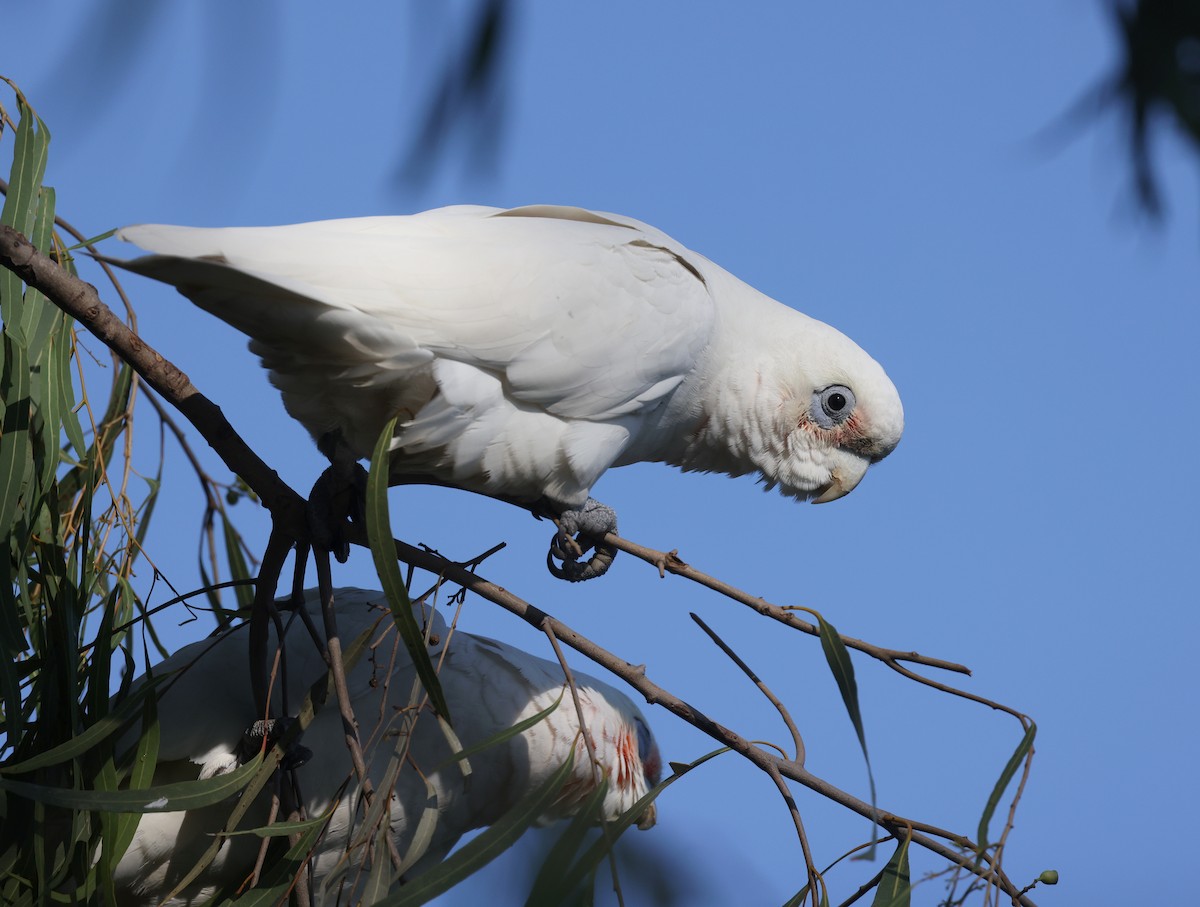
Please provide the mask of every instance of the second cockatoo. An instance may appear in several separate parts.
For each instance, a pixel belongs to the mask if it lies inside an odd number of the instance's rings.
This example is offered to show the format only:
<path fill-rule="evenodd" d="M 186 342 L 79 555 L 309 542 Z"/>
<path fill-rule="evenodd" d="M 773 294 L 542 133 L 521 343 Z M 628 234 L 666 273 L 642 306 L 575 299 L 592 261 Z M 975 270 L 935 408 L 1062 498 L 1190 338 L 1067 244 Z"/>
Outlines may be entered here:
<path fill-rule="evenodd" d="M 608 783 L 600 813 L 607 822 L 624 813 L 657 782 L 662 764 L 648 724 L 628 696 L 594 678 L 574 672 L 580 707 L 577 711 L 560 666 L 506 644 L 450 629 L 438 614 L 414 605 L 418 624 L 428 629 L 428 647 L 454 720 L 453 728 L 464 749 L 488 740 L 559 701 L 549 715 L 514 737 L 470 755 L 470 774 L 464 773 L 434 715 L 412 706 L 415 672 L 381 592 L 339 588 L 334 595 L 340 637 L 348 644 L 365 632 L 370 643 L 361 659 L 347 671 L 348 688 L 376 797 L 390 793 L 389 834 L 403 860 L 402 876 L 410 880 L 441 861 L 465 832 L 492 824 L 574 756 L 571 771 L 557 798 L 540 820 L 544 823 L 576 813 L 603 777 Z M 243 733 L 255 721 L 244 627 L 185 647 L 155 668 L 161 741 L 154 784 L 215 776 L 235 769 L 241 762 Z M 363 808 L 337 705 L 330 699 L 300 738 L 309 758 L 295 771 L 309 817 L 332 811 L 314 857 L 314 888 L 325 903 L 346 902 L 367 875 L 358 870 L 371 846 L 348 847 L 362 831 Z M 146 813 L 114 874 L 119 905 L 142 907 L 161 904 L 225 825 L 233 799 L 194 811 Z M 201 903 L 221 890 L 231 893 L 252 871 L 261 840 L 251 834 L 225 838 L 213 863 L 167 904 L 172 907 Z M 296 704 L 327 668 L 298 620 L 285 637 L 289 699 Z M 245 828 L 265 824 L 268 805 L 263 795 L 240 825 Z M 403 763 L 390 792 L 381 788 L 389 761 L 399 753 Z M 421 818 L 436 808 L 434 826 L 417 835 Z M 653 803 L 638 819 L 642 829 L 655 823 Z M 313 590 L 305 605 L 320 622 L 318 597 Z M 581 717 L 597 761 L 593 766 L 583 736 Z"/>

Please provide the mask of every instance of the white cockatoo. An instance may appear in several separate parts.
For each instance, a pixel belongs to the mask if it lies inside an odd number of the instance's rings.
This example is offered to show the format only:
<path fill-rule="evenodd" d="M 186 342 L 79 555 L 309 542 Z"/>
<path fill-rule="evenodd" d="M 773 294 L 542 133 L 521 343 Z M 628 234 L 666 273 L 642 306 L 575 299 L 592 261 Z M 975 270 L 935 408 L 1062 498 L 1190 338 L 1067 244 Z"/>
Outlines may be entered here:
<path fill-rule="evenodd" d="M 881 367 L 856 344 L 833 328 L 769 298 L 653 227 L 627 217 L 570 207 L 536 206 L 509 209 L 459 205 L 408 216 L 345 219 L 266 228 L 197 228 L 144 224 L 120 229 L 117 236 L 155 253 L 120 265 L 175 286 L 192 301 L 248 335 L 291 415 L 304 425 L 334 462 L 368 458 L 384 425 L 399 417 L 389 460 L 392 484 L 430 480 L 541 508 L 558 517 L 564 533 L 583 530 L 596 539 L 615 528 L 615 514 L 589 500 L 591 488 L 608 467 L 657 460 L 690 471 L 760 475 L 764 483 L 798 499 L 827 503 L 853 491 L 870 465 L 891 453 L 903 433 L 903 410 L 896 389 Z M 565 571 L 568 579 L 587 578 L 591 573 L 576 563 Z"/>
<path fill-rule="evenodd" d="M 464 772 L 434 715 L 413 708 L 415 669 L 397 633 L 382 592 L 340 588 L 334 594 L 339 633 L 346 645 L 368 631 L 371 646 L 346 675 L 369 775 L 378 795 L 389 762 L 398 751 L 406 755 L 391 795 L 390 826 L 397 853 L 405 857 L 404 878 L 411 879 L 442 860 L 465 832 L 494 823 L 520 799 L 552 776 L 575 751 L 570 775 L 542 824 L 576 813 L 603 775 L 609 781 L 601 812 L 606 821 L 623 814 L 658 781 L 661 759 L 646 721 L 629 698 L 612 687 L 582 673 L 573 672 L 581 708 L 577 711 L 560 666 L 503 643 L 449 629 L 442 617 L 418 604 L 413 607 L 419 626 L 427 627 L 428 651 L 439 675 L 458 739 L 469 749 L 560 701 L 546 718 L 515 736 L 469 756 L 469 775 Z M 216 776 L 238 767 L 244 732 L 254 720 L 244 626 L 183 648 L 152 670 L 155 677 L 169 677 L 159 685 L 157 709 L 162 737 L 154 784 Z M 327 903 L 347 896 L 367 875 L 358 871 L 369 845 L 347 855 L 347 845 L 361 831 L 363 811 L 338 709 L 332 695 L 299 741 L 311 755 L 296 771 L 308 815 L 316 818 L 335 806 L 314 858 L 314 887 Z M 146 813 L 114 874 L 120 905 L 157 905 L 171 891 L 226 823 L 234 798 L 191 812 Z M 169 903 L 175 907 L 201 903 L 222 888 L 236 889 L 251 873 L 261 840 L 251 834 L 226 838 L 213 864 Z M 290 701 L 298 705 L 311 685 L 325 675 L 326 666 L 299 620 L 285 635 Z M 263 795 L 240 824 L 244 829 L 266 824 L 268 803 Z M 437 820 L 427 840 L 415 830 L 432 802 Z M 319 596 L 311 589 L 305 606 L 320 623 Z M 597 760 L 593 767 L 581 731 L 581 713 Z M 653 803 L 638 819 L 642 829 L 655 823 Z M 418 715 L 409 732 L 406 720 Z"/>

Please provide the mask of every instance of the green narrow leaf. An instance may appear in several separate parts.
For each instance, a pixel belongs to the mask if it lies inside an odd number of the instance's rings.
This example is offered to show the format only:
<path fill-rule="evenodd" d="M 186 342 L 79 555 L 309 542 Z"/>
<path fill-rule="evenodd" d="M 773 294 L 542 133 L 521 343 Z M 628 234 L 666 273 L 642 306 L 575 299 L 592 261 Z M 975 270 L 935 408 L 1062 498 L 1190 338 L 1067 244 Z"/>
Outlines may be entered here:
<path fill-rule="evenodd" d="M 260 766 L 263 760 L 261 754 L 232 772 L 209 779 L 171 783 L 138 790 L 104 791 L 63 789 L 0 777 L 0 789 L 32 800 L 36 803 L 75 810 L 142 813 L 186 811 L 217 803 L 233 795 L 246 786 Z"/>
<path fill-rule="evenodd" d="M 549 809 L 573 769 L 573 750 L 560 768 L 548 779 L 524 797 L 510 810 L 488 829 L 465 845 L 452 857 L 408 883 L 401 890 L 376 903 L 384 907 L 416 907 L 443 893 L 487 864 L 513 845 L 530 826 Z"/>
<path fill-rule="evenodd" d="M 305 820 L 285 821 L 275 822 L 269 825 L 243 830 L 227 831 L 223 833 L 226 837 L 246 836 L 251 835 L 261 838 L 277 837 L 306 832 L 314 828 L 320 829 L 328 821 L 336 808 L 336 802 L 325 812 L 319 816 Z"/>
<path fill-rule="evenodd" d="M 145 696 L 142 720 L 142 730 L 129 774 L 127 789 L 133 791 L 145 791 L 152 786 L 160 745 L 161 732 L 157 717 L 157 696 Z M 101 814 L 110 820 L 111 835 L 106 835 L 103 842 L 105 850 L 103 857 L 110 872 L 117 866 L 134 838 L 142 816 L 135 813 Z"/>
<path fill-rule="evenodd" d="M 439 728 L 452 753 L 460 753 L 465 749 L 460 739 L 447 719 L 439 714 L 435 714 Z M 460 772 L 464 778 L 469 778 L 473 771 L 469 758 L 464 757 L 456 760 Z"/>
<path fill-rule="evenodd" d="M 31 475 L 33 458 L 30 440 L 30 413 L 29 366 L 25 350 L 11 339 L 6 330 L 0 339 L 4 352 L 3 370 L 0 374 L 0 388 L 7 392 L 3 401 L 3 413 L 0 417 L 0 537 L 8 537 L 17 519 L 19 505 L 27 490 Z"/>
<path fill-rule="evenodd" d="M 372 860 L 370 870 L 362 892 L 361 903 L 368 905 L 377 903 L 387 895 L 393 882 L 391 858 L 388 852 L 387 840 L 391 830 L 387 824 L 376 829 L 374 836 Z"/>
<path fill-rule="evenodd" d="M 22 326 L 31 362 L 40 362 L 39 351 L 44 349 L 54 323 L 63 317 L 61 311 L 46 299 L 40 291 L 26 286 L 20 314 Z M 52 251 L 55 204 L 55 193 L 52 187 L 41 186 L 35 201 L 35 217 L 28 237 L 35 247 L 44 252 Z"/>
<path fill-rule="evenodd" d="M 829 667 L 833 675 L 860 744 L 868 775 L 871 808 L 874 813 L 876 805 L 876 790 L 858 698 L 858 692 L 852 662 L 836 628 L 820 615 L 813 612 L 818 621 L 820 642 Z M 872 822 L 872 847 L 865 858 L 872 858 L 878 827 Z"/>
<path fill-rule="evenodd" d="M 19 120 L 15 134 L 12 168 L 10 172 L 9 188 L 0 213 L 0 223 L 14 227 L 27 236 L 31 234 L 37 195 L 44 175 L 48 153 L 49 134 L 43 122 L 32 111 L 22 98 L 18 97 Z"/>
<path fill-rule="evenodd" d="M 91 723 L 105 717 L 109 711 L 109 684 L 112 662 L 112 651 L 111 638 L 118 593 L 115 588 L 109 595 L 101 609 L 101 620 L 96 635 L 91 658 L 88 664 L 88 690 L 87 713 Z"/>
<path fill-rule="evenodd" d="M 1005 790 L 1011 781 L 1021 763 L 1032 747 L 1036 734 L 1036 724 L 1031 721 L 1018 745 L 1004 768 L 989 797 L 979 823 L 977 835 L 977 858 L 982 856 L 988 846 L 987 834 L 990 822 Z"/>
<path fill-rule="evenodd" d="M 64 342 L 64 335 L 70 334 L 65 325 L 65 317 L 55 316 L 55 329 L 50 335 L 47 347 L 41 357 L 40 382 L 44 391 L 40 397 L 35 390 L 30 396 L 39 409 L 41 420 L 42 469 L 38 479 L 38 487 L 50 493 L 53 481 L 61 460 L 61 439 L 65 422 L 74 416 L 67 407 L 67 402 L 72 395 L 70 391 L 65 393 L 60 384 L 64 371 L 69 375 L 69 371 L 62 368 L 60 360 L 70 359 L 68 342 Z"/>
<path fill-rule="evenodd" d="M 607 823 L 608 834 L 607 839 L 603 836 L 592 844 L 564 877 L 562 882 L 565 892 L 576 890 L 586 877 L 595 871 L 601 862 L 609 853 L 615 841 L 640 819 L 645 810 L 669 787 L 685 775 L 681 771 L 662 780 L 615 820 Z M 704 756 L 688 767 L 693 768 L 729 750 L 722 748 Z"/>
<path fill-rule="evenodd" d="M 201 585 L 211 613 L 215 619 L 220 630 L 228 629 L 232 622 L 230 618 L 235 612 L 224 607 L 221 601 L 219 590 L 215 589 L 216 580 L 210 577 L 207 569 L 204 548 L 205 543 L 203 539 L 197 554 Z"/>
<path fill-rule="evenodd" d="M 31 111 L 22 98 L 18 97 L 20 117 L 15 136 L 13 164 L 10 172 L 9 189 L 0 212 L 0 222 L 13 227 L 29 238 L 33 233 L 39 193 L 46 166 L 49 134 L 41 120 Z M 4 321 L 5 331 L 23 348 L 27 341 L 22 319 L 23 284 L 17 276 L 7 269 L 0 269 L 0 320 Z"/>
<path fill-rule="evenodd" d="M 897 848 L 885 866 L 872 903 L 872 907 L 910 907 L 911 887 L 908 854 L 909 840 L 899 841 Z"/>
<path fill-rule="evenodd" d="M 452 723 L 452 718 L 442 689 L 411 608 L 411 603 L 396 559 L 387 503 L 390 444 L 397 420 L 394 416 L 383 429 L 376 444 L 371 460 L 366 496 L 366 525 L 371 551 L 381 583 L 399 633 L 436 711 Z"/>
<path fill-rule="evenodd" d="M 571 891 L 567 881 L 573 862 L 589 831 L 598 821 L 608 787 L 606 778 L 593 791 L 560 835 L 543 860 L 526 901 L 526 907 L 553 907 L 565 903 Z"/>
<path fill-rule="evenodd" d="M 323 825 L 310 823 L 308 827 L 300 833 L 300 837 L 274 865 L 266 871 L 258 886 L 232 899 L 226 898 L 220 902 L 220 907 L 274 907 L 285 902 L 323 829 Z"/>
<path fill-rule="evenodd" d="M 101 813 L 95 815 L 98 820 L 100 852 L 94 866 L 98 887 L 105 892 L 105 902 L 115 902 L 115 892 L 112 877 L 117 861 L 113 856 L 113 844 L 115 840 L 115 825 L 119 814 Z M 119 788 L 120 778 L 110 754 L 94 777 L 94 787 L 98 790 L 112 790 Z M 87 902 L 86 896 L 81 896 L 79 900 Z"/>
<path fill-rule="evenodd" d="M 142 477 L 148 487 L 139 509 L 137 528 L 135 532 L 135 539 L 137 543 L 133 556 L 143 548 L 146 536 L 162 486 L 162 473 L 164 461 L 160 460 L 158 464 L 158 471 L 153 478 L 146 476 Z"/>
<path fill-rule="evenodd" d="M 222 511 L 220 514 L 226 551 L 226 556 L 231 572 L 231 579 L 245 581 L 246 584 L 234 587 L 235 596 L 240 608 L 248 608 L 253 604 L 254 593 L 253 586 L 249 583 L 254 578 L 248 566 L 242 550 L 240 535 Z"/>
<path fill-rule="evenodd" d="M 436 791 L 429 779 L 424 778 L 427 794 L 417 825 L 410 839 L 408 847 L 402 857 L 398 871 L 401 875 L 409 869 L 426 853 L 441 814 Z"/>
<path fill-rule="evenodd" d="M 460 761 L 487 749 L 504 742 L 520 734 L 539 723 L 557 709 L 563 700 L 566 690 L 565 686 L 556 700 L 544 709 L 516 723 L 511 727 L 503 730 L 485 740 L 458 751 L 449 756 L 435 767 L 435 772 L 455 761 Z"/>
<path fill-rule="evenodd" d="M 55 384 L 56 375 L 52 362 L 51 342 L 53 329 L 63 324 L 65 316 L 40 293 L 32 288 L 26 288 L 20 308 L 20 333 L 25 339 L 26 356 L 30 368 L 29 391 L 31 410 L 30 420 L 33 461 L 32 476 L 35 480 L 28 495 L 29 500 L 40 500 L 50 486 L 60 460 L 61 415 L 59 411 L 60 394 Z M 54 194 L 52 189 L 43 186 L 36 199 L 33 229 L 29 237 L 36 247 L 43 250 L 52 246 L 54 207 Z M 28 512 L 33 512 L 38 505 L 27 505 Z"/>
<path fill-rule="evenodd" d="M 118 228 L 113 228 L 101 234 L 83 240 L 63 250 L 67 253 L 73 252 L 86 247 L 93 246 L 115 235 Z"/>
<path fill-rule="evenodd" d="M 810 886 L 807 884 L 784 903 L 782 907 L 801 907 L 807 898 Z"/>
<path fill-rule="evenodd" d="M 56 370 L 55 386 L 60 393 L 59 408 L 62 414 L 61 419 L 67 440 L 79 457 L 86 452 L 87 446 L 75 407 L 75 399 L 71 368 L 71 355 L 73 340 L 71 323 L 65 319 L 62 329 L 54 338 L 55 350 L 51 360 L 51 367 Z"/>
<path fill-rule="evenodd" d="M 94 482 L 94 474 L 100 466 L 109 464 L 124 421 L 124 415 L 132 389 L 133 372 L 128 365 L 123 363 L 115 369 L 107 408 L 97 427 L 97 435 L 90 446 L 86 444 L 80 429 L 77 438 L 69 432 L 68 436 L 79 457 L 79 464 L 58 480 L 60 507 L 64 507 L 90 482 Z M 64 375 L 64 388 L 69 387 L 70 373 Z"/>

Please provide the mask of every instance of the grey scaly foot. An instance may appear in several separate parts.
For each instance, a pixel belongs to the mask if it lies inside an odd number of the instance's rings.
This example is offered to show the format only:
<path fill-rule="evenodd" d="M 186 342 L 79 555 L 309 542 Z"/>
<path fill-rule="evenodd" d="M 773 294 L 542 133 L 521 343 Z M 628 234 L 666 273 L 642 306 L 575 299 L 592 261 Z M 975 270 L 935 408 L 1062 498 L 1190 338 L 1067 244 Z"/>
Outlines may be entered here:
<path fill-rule="evenodd" d="M 555 521 L 559 529 L 552 539 L 547 559 L 547 567 L 554 577 L 571 582 L 580 582 L 603 575 L 608 569 L 616 555 L 616 549 L 601 540 L 608 533 L 617 534 L 617 518 L 614 510 L 591 497 L 580 507 L 561 511 Z M 580 559 L 594 547 L 596 553 L 585 562 Z"/>

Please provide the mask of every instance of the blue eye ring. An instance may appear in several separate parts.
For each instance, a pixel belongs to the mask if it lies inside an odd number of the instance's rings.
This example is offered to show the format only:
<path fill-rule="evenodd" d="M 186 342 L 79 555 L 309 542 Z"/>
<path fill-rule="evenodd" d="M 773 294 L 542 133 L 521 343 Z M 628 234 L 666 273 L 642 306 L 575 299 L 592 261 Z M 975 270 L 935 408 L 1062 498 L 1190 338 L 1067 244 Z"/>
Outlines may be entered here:
<path fill-rule="evenodd" d="M 832 428 L 842 424 L 849 419 L 856 406 L 856 397 L 849 387 L 838 384 L 833 384 L 815 392 L 811 409 L 811 415 L 814 421 L 823 428 Z"/>

